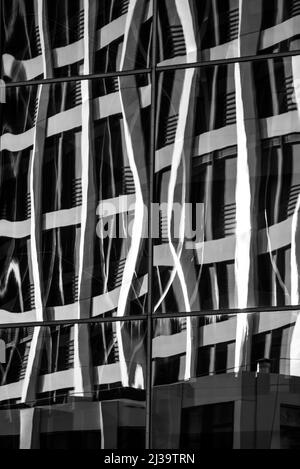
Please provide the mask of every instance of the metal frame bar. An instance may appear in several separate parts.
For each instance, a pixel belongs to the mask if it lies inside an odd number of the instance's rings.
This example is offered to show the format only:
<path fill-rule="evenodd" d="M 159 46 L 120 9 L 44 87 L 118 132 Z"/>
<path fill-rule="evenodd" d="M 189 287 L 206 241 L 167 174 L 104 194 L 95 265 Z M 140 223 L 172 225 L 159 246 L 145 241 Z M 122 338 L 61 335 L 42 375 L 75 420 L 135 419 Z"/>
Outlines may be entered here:
<path fill-rule="evenodd" d="M 231 316 L 248 313 L 249 314 L 253 314 L 257 313 L 262 314 L 272 313 L 283 314 L 295 311 L 300 312 L 300 305 L 295 306 L 269 307 L 260 307 L 240 309 L 206 310 L 201 311 L 183 312 L 158 313 L 152 314 L 125 316 L 121 318 L 115 316 L 113 317 L 98 317 L 82 319 L 64 320 L 48 320 L 41 322 L 36 321 L 7 323 L 0 324 L 0 330 L 2 329 L 27 327 L 50 326 L 83 324 L 106 323 L 148 321 L 150 316 L 151 321 L 163 319 L 174 319 L 188 316 L 193 317 L 222 316 Z"/>
<path fill-rule="evenodd" d="M 264 54 L 252 56 L 236 57 L 232 58 L 207 61 L 200 61 L 188 63 L 181 63 L 170 65 L 160 66 L 155 63 L 154 66 L 156 71 L 156 75 L 162 72 L 193 68 L 212 67 L 218 65 L 225 65 L 238 63 L 258 61 L 298 56 L 300 55 L 300 50 L 288 51 L 285 52 Z M 133 75 L 152 74 L 153 68 L 153 64 L 150 68 L 120 71 L 97 73 L 86 75 L 75 75 L 71 77 L 63 77 L 43 79 L 36 79 L 24 81 L 20 81 L 5 83 L 6 88 L 12 88 L 26 86 L 31 86 L 43 84 L 50 84 L 88 80 L 110 78 Z"/>

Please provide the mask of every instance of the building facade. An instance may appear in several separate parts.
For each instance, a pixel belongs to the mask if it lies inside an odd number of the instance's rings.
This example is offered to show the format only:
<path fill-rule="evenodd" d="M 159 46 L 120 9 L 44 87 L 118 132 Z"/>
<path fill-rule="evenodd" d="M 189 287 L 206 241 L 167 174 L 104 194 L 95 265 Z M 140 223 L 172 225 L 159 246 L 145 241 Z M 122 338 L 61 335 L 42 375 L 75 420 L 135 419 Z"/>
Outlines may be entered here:
<path fill-rule="evenodd" d="M 165 449 L 197 450 L 203 448 L 256 449 L 300 448 L 300 0 L 0 0 L 1 56 L 0 109 L 0 448 Z"/>

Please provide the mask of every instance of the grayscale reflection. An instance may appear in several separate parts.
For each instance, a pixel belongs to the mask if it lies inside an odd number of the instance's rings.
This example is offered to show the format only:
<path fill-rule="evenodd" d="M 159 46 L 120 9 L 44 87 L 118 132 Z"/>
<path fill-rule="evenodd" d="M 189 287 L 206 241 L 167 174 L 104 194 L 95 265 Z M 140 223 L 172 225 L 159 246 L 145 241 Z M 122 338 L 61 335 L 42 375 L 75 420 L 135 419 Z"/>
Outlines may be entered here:
<path fill-rule="evenodd" d="M 199 61 L 222 60 L 247 56 L 300 50 L 299 33 L 300 24 L 299 11 L 299 5 L 297 0 L 190 0 L 158 0 L 158 62 L 160 66 L 173 65 L 183 63 L 191 63 Z M 192 37 L 196 38 L 196 42 L 192 41 Z"/>
<path fill-rule="evenodd" d="M 142 314 L 145 309 L 148 288 L 147 261 L 147 216 L 141 217 L 141 211 L 148 203 L 149 129 L 147 123 L 150 117 L 151 86 L 147 74 L 119 79 L 99 79 L 86 82 L 65 82 L 49 85 L 19 87 L 6 89 L 6 103 L 2 105 L 0 209 L 0 319 L 2 323 L 50 319 L 76 319 L 116 313 L 121 317 L 126 314 Z"/>
<path fill-rule="evenodd" d="M 300 404 L 299 389 L 300 377 L 299 332 L 297 326 L 299 312 L 263 312 L 249 315 L 251 324 L 244 345 L 240 368 L 236 369 L 235 356 L 238 339 L 238 315 L 192 317 L 191 360 L 188 357 L 186 317 L 154 320 L 153 349 L 153 424 L 152 428 L 153 448 L 194 450 L 203 448 L 249 448 L 288 448 L 297 447 L 299 441 L 300 419 Z M 187 359 L 192 361 L 190 380 L 185 380 L 185 363 Z M 296 342 L 298 346 L 296 351 L 294 346 Z"/>
<path fill-rule="evenodd" d="M 0 330 L 0 340 L 5 343 L 5 362 L 0 364 L 0 448 L 57 448 L 66 449 L 79 447 L 89 449 L 119 448 L 144 447 L 145 435 L 146 325 L 142 320 L 128 323 L 90 324 L 79 324 L 79 350 L 80 362 L 76 360 L 75 337 L 75 325 L 70 325 L 35 328 L 29 327 L 4 329 Z M 121 332 L 125 361 L 120 361 L 120 348 L 116 331 L 118 326 Z M 84 388 L 79 394 L 76 390 L 78 380 L 84 376 Z M 122 375 L 127 374 L 127 387 L 122 386 Z M 39 328 L 39 342 L 34 344 L 34 335 Z M 34 345 L 33 367 L 30 357 Z"/>
<path fill-rule="evenodd" d="M 88 449 L 178 449 L 195 451 L 205 448 L 300 448 L 300 282 L 300 0 L 0 0 L 0 439 L 0 448 Z"/>
<path fill-rule="evenodd" d="M 155 200 L 166 206 L 165 212 L 161 212 L 159 236 L 154 239 L 155 312 L 176 311 L 187 312 L 202 310 L 291 305 L 299 304 L 298 216 L 300 187 L 299 146 L 299 97 L 300 63 L 297 57 L 206 67 L 189 71 L 179 70 L 162 72 L 159 77 L 157 111 L 158 127 L 155 164 Z M 247 317 L 241 317 L 241 340 L 245 332 Z M 183 226 L 181 235 L 176 234 L 174 226 Z M 187 73 L 191 74 L 190 89 L 187 85 Z"/>
<path fill-rule="evenodd" d="M 9 81 L 24 81 L 47 76 L 44 66 L 47 63 L 53 77 L 64 77 L 95 73 L 116 71 L 121 69 L 121 57 L 124 38 L 129 30 L 133 32 L 132 41 L 133 49 L 127 52 L 126 70 L 149 68 L 151 55 L 152 11 L 152 0 L 90 0 L 2 0 L 2 36 L 1 45 L 2 67 L 2 76 Z M 84 64 L 87 50 L 90 56 L 90 66 L 88 71 Z M 86 18 L 91 19 L 87 27 Z"/>

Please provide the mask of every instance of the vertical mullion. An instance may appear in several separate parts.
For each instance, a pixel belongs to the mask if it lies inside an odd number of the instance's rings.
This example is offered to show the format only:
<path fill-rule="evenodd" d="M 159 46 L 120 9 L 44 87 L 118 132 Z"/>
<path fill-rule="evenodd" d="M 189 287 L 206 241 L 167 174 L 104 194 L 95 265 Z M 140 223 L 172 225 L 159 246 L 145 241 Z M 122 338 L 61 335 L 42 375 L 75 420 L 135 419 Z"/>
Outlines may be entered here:
<path fill-rule="evenodd" d="M 157 32 L 158 14 L 157 9 L 158 7 L 157 0 L 153 0 L 153 15 L 152 38 L 151 82 L 151 130 L 150 153 L 149 178 L 148 227 L 148 299 L 147 322 L 147 365 L 146 388 L 146 449 L 151 449 L 152 440 L 151 436 L 152 430 L 152 418 L 151 414 L 152 406 L 152 314 L 153 308 L 152 287 L 153 280 L 152 276 L 153 268 L 153 243 L 152 239 L 153 227 L 153 210 L 154 188 L 155 155 L 156 139 L 156 94 L 157 66 Z"/>

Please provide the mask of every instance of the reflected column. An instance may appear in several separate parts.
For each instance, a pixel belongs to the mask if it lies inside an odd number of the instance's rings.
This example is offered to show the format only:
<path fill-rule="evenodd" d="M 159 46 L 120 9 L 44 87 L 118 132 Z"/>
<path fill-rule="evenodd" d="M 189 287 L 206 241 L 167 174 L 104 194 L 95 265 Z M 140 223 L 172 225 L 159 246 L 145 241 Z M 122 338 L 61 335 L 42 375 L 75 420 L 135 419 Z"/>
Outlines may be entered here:
<path fill-rule="evenodd" d="M 257 223 L 259 168 L 261 149 L 260 129 L 258 125 L 256 104 L 255 87 L 252 64 L 251 62 L 235 63 L 236 99 L 237 125 L 238 155 L 237 160 L 236 207 L 236 233 L 235 266 L 236 288 L 237 306 L 242 309 L 257 305 L 257 289 L 256 285 L 257 277 Z M 239 29 L 239 56 L 250 56 L 256 53 L 260 37 L 259 33 L 262 15 L 262 5 L 258 6 L 255 0 L 240 0 L 239 5 L 240 10 Z M 247 337 L 251 337 L 251 326 L 247 314 L 243 313 L 237 316 L 237 343 L 236 348 L 235 371 L 239 371 L 240 366 L 248 366 L 250 359 L 251 344 Z"/>
<path fill-rule="evenodd" d="M 123 119 L 124 137 L 130 170 L 133 178 L 135 197 L 135 206 L 132 223 L 131 242 L 125 263 L 117 310 L 117 316 L 121 318 L 127 313 L 128 303 L 132 282 L 141 260 L 139 254 L 147 221 L 147 212 L 144 208 L 149 206 L 149 189 L 147 179 L 146 150 L 143 138 L 141 115 L 141 104 L 136 82 L 136 76 L 119 76 L 119 90 L 121 102 L 121 107 Z M 136 38 L 140 30 L 145 13 L 145 3 L 137 0 L 130 0 L 125 29 L 124 40 L 121 58 L 120 71 L 129 70 L 132 62 L 132 56 L 136 57 L 138 46 Z M 122 331 L 122 324 L 117 322 L 116 327 L 117 338 L 119 347 L 119 354 L 122 382 L 123 386 L 130 386 L 130 379 L 127 366 L 126 347 L 126 331 Z M 139 105 L 137 109 L 137 102 Z"/>
<path fill-rule="evenodd" d="M 81 83 L 82 106 L 81 164 L 81 177 L 82 197 L 81 220 L 81 231 L 79 247 L 78 270 L 79 299 L 78 304 L 78 320 L 90 317 L 91 310 L 92 282 L 94 259 L 94 249 L 96 221 L 97 197 L 96 193 L 94 151 L 92 85 L 92 81 L 83 79 Z M 87 325 L 74 324 L 74 376 L 75 394 L 82 396 L 92 393 L 92 377 L 90 351 L 89 329 Z M 96 0 L 84 0 L 84 58 L 83 71 L 85 75 L 91 74 L 93 70 L 97 11 L 98 5 Z"/>

